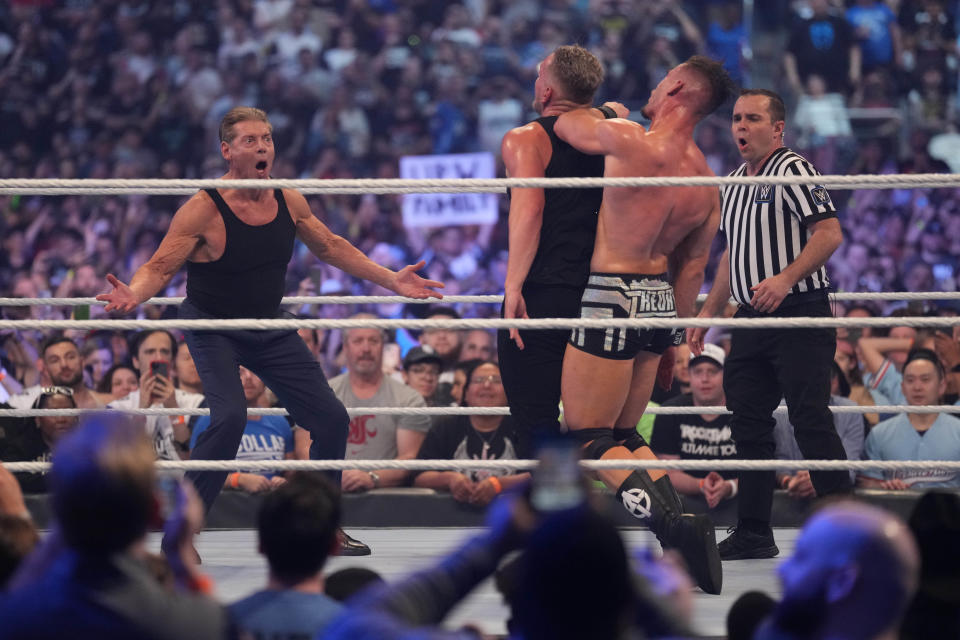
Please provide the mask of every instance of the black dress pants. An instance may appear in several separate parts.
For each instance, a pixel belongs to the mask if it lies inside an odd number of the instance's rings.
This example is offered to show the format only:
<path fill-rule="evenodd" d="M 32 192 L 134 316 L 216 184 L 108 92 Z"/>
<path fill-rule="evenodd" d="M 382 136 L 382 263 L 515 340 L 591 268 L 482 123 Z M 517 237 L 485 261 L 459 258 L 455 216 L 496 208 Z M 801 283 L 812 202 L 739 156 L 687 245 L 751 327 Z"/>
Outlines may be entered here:
<path fill-rule="evenodd" d="M 558 433 L 560 390 L 563 357 L 570 334 L 570 329 L 542 330 L 520 330 L 525 349 L 520 350 L 505 329 L 498 332 L 498 349 L 501 375 L 511 413 L 520 428 L 529 435 L 544 429 Z M 528 285 L 522 289 L 529 318 L 579 318 L 582 287 Z"/>
<path fill-rule="evenodd" d="M 800 329 L 733 329 L 731 351 L 724 366 L 724 387 L 727 408 L 734 413 L 730 425 L 740 459 L 773 459 L 775 450 L 773 412 L 784 397 L 800 449 L 806 459 L 847 459 L 835 427 L 832 414 L 828 408 L 831 382 L 831 365 L 836 346 L 836 331 L 831 328 L 804 328 Z M 775 471 L 741 471 L 739 489 L 739 519 L 769 523 L 775 479 Z M 742 306 L 734 317 L 832 317 L 828 298 L 824 295 L 795 303 L 788 297 L 780 308 L 769 314 L 758 313 L 748 306 Z M 845 471 L 811 472 L 811 481 L 819 496 L 850 491 L 850 475 Z"/>

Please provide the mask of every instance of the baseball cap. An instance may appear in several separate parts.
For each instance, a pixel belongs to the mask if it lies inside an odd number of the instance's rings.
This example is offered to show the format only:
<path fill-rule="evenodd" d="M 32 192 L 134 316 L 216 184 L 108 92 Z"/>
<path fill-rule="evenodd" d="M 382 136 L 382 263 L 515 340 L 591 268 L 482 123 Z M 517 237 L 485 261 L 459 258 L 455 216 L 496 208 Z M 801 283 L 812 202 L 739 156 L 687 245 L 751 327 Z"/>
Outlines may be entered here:
<path fill-rule="evenodd" d="M 706 343 L 701 354 L 696 356 L 691 353 L 690 361 L 687 366 L 691 367 L 702 362 L 711 362 L 723 369 L 725 358 L 725 353 L 723 349 L 716 344 Z"/>
<path fill-rule="evenodd" d="M 433 348 L 427 345 L 422 345 L 411 348 L 407 353 L 403 360 L 403 366 L 404 370 L 415 364 L 426 362 L 433 362 L 442 367 L 442 361 Z"/>

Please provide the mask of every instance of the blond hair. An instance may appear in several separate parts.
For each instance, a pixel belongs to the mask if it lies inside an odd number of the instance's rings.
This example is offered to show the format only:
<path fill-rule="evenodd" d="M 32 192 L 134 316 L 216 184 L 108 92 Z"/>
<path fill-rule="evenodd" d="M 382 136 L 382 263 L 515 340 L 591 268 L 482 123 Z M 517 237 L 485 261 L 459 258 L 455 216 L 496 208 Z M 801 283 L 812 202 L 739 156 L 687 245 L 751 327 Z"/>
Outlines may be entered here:
<path fill-rule="evenodd" d="M 221 121 L 219 129 L 219 136 L 221 142 L 231 143 L 236 136 L 234 128 L 236 124 L 246 121 L 260 121 L 266 123 L 272 132 L 272 126 L 265 111 L 252 107 L 240 106 L 233 108 L 225 114 Z"/>
<path fill-rule="evenodd" d="M 598 58 L 586 49 L 577 45 L 565 45 L 557 48 L 553 53 L 553 59 L 550 65 L 549 72 L 561 86 L 565 97 L 579 104 L 587 104 L 592 102 L 595 93 L 604 80 L 604 69 Z"/>

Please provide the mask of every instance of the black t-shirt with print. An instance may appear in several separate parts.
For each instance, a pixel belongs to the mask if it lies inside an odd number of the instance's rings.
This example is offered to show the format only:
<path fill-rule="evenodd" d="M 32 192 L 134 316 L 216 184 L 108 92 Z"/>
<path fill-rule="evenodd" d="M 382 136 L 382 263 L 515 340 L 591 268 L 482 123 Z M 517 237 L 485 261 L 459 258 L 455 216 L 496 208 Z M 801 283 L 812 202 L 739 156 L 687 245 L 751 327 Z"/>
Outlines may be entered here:
<path fill-rule="evenodd" d="M 682 459 L 737 459 L 736 446 L 729 427 L 731 415 L 717 415 L 710 422 L 700 415 L 656 415 L 651 442 L 651 448 L 655 453 L 679 456 Z M 688 393 L 670 399 L 662 404 L 663 407 L 694 407 L 692 394 Z M 687 474 L 700 478 L 704 477 L 710 472 L 703 470 L 688 470 Z M 721 471 L 721 475 L 728 479 L 737 477 L 736 471 Z"/>

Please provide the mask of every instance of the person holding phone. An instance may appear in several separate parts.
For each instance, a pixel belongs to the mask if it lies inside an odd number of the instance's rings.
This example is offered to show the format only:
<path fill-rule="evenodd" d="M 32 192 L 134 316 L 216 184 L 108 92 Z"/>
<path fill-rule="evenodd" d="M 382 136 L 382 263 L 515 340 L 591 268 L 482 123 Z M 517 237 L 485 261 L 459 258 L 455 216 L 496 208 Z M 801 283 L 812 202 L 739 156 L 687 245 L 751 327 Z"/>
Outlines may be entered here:
<path fill-rule="evenodd" d="M 120 409 L 159 407 L 172 408 L 198 408 L 205 397 L 201 394 L 188 392 L 175 387 L 171 370 L 171 361 L 176 348 L 176 341 L 173 335 L 163 330 L 146 330 L 135 337 L 133 347 L 133 363 L 140 376 L 138 388 L 125 397 L 110 403 L 107 407 Z M 135 417 L 135 421 L 143 425 L 153 441 L 157 458 L 163 460 L 178 460 L 188 457 L 190 434 L 188 421 L 183 416 L 148 415 Z"/>

